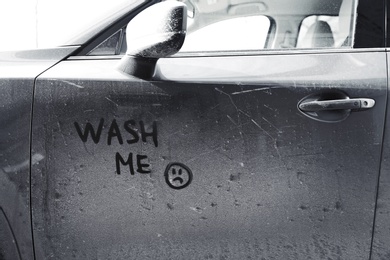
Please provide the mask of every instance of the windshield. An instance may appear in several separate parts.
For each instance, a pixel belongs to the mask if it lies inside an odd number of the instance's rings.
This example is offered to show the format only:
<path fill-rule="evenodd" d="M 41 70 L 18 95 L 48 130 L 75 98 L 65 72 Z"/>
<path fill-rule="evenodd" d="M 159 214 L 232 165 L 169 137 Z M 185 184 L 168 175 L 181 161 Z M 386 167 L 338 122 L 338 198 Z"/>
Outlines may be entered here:
<path fill-rule="evenodd" d="M 0 34 L 2 39 L 0 42 L 0 51 L 41 48 L 46 48 L 67 45 L 77 45 L 82 44 L 101 29 L 140 4 L 145 1 L 137 0 L 115 0 L 111 1 L 103 0 L 29 0 L 19 0 L 15 1 L 1 1 L 0 6 Z"/>

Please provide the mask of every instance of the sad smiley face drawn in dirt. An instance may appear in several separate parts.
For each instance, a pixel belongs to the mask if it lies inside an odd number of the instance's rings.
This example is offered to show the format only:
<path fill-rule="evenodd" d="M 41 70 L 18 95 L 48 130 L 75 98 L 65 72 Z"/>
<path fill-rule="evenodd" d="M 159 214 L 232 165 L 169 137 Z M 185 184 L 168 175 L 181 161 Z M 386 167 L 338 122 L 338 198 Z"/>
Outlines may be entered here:
<path fill-rule="evenodd" d="M 186 187 L 191 183 L 193 176 L 191 170 L 185 165 L 181 163 L 170 163 L 166 168 L 164 175 L 165 176 L 166 184 L 173 189 L 178 189 L 176 190 L 182 189 Z"/>

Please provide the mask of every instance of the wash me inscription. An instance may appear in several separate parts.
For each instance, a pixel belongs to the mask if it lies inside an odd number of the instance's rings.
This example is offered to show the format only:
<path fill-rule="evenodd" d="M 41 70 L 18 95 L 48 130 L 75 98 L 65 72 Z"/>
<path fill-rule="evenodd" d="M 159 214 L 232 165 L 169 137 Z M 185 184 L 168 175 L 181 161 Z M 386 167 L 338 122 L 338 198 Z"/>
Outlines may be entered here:
<path fill-rule="evenodd" d="M 112 120 L 108 129 L 107 136 L 107 140 L 102 140 L 102 133 L 105 127 L 105 120 L 101 118 L 98 125 L 93 125 L 89 122 L 85 124 L 84 129 L 82 124 L 75 122 L 74 123 L 75 128 L 82 142 L 86 143 L 90 139 L 96 144 L 104 141 L 109 147 L 115 142 L 121 145 L 125 144 L 134 144 L 141 141 L 145 143 L 151 141 L 155 147 L 158 147 L 158 138 L 157 123 L 155 120 L 152 124 L 151 129 L 147 130 L 144 122 L 142 121 L 137 122 L 134 120 L 128 120 L 121 124 L 117 123 L 116 119 Z M 147 155 L 137 154 L 131 152 L 127 155 L 123 156 L 118 152 L 116 152 L 115 157 L 116 173 L 121 175 L 121 166 L 128 166 L 131 175 L 134 175 L 136 171 L 141 174 L 147 174 L 151 172 Z"/>

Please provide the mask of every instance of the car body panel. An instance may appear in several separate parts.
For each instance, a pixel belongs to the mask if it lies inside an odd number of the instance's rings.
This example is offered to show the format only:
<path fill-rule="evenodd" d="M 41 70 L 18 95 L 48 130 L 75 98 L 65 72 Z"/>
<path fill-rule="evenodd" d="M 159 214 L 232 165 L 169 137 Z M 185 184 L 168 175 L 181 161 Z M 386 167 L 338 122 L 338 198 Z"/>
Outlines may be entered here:
<path fill-rule="evenodd" d="M 77 47 L 69 47 L 47 50 L 38 50 L 0 53 L 0 122 L 0 209 L 0 219 L 4 237 L 0 240 L 0 249 L 6 247 L 11 251 L 8 244 L 1 244 L 11 240 L 19 254 L 16 254 L 23 259 L 33 259 L 33 251 L 30 214 L 30 141 L 31 113 L 33 97 L 33 88 L 35 79 L 38 75 L 58 62 L 73 52 Z M 33 156 L 33 163 L 40 159 L 39 155 Z M 7 225 L 10 228 L 9 233 L 6 229 Z"/>
<path fill-rule="evenodd" d="M 378 183 L 378 192 L 374 233 L 373 238 L 372 259 L 374 260 L 381 259 L 390 259 L 390 113 L 387 111 L 386 120 L 385 130 L 384 132 L 383 151 L 381 163 L 380 177 Z M 389 60 L 390 54 L 387 54 Z"/>
<path fill-rule="evenodd" d="M 237 259 L 262 257 L 272 259 L 319 259 L 323 258 L 368 259 L 370 252 L 387 94 L 386 52 L 382 51 L 347 51 L 336 53 L 324 51 L 286 55 L 273 54 L 220 57 L 185 57 L 161 59 L 157 65 L 157 72 L 152 80 L 145 81 L 120 72 L 116 68 L 120 60 L 73 60 L 63 61 L 39 77 L 36 83 L 34 112 L 32 153 L 42 155 L 43 160 L 32 167 L 34 240 L 38 259 L 53 256 L 58 259 L 79 258 L 98 258 L 193 259 L 206 258 Z M 300 101 L 314 93 L 341 93 L 353 98 L 373 98 L 376 102 L 374 109 L 350 113 L 345 119 L 335 123 L 314 120 L 300 112 L 297 106 Z M 192 182 L 184 189 L 171 189 L 165 176 L 174 162 L 192 171 Z M 94 128 L 95 137 L 87 136 L 84 131 L 88 123 Z M 125 165 L 128 155 L 132 155 L 133 164 Z"/>

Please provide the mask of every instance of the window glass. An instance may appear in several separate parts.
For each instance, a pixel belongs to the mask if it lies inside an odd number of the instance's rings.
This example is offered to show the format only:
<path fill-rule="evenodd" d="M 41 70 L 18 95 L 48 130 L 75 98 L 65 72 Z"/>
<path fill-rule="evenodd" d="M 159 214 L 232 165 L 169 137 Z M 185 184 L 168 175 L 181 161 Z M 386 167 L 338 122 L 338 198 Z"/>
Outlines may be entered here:
<path fill-rule="evenodd" d="M 314 15 L 308 17 L 303 20 L 300 28 L 298 37 L 297 48 L 304 48 L 327 47 L 352 47 L 352 43 L 351 39 L 340 31 L 340 20 L 338 16 L 318 16 Z M 318 30 L 328 31 L 329 33 L 326 32 L 322 34 L 318 32 Z M 313 30 L 317 30 L 317 34 L 318 35 L 313 35 Z M 323 27 L 322 29 L 317 27 Z"/>
<path fill-rule="evenodd" d="M 183 46 L 180 51 L 182 52 L 195 51 L 216 51 L 239 50 L 256 50 L 264 48 L 270 26 L 270 21 L 266 16 L 258 15 L 260 16 L 239 17 L 221 21 L 214 23 L 199 29 L 187 35 Z"/>
<path fill-rule="evenodd" d="M 353 47 L 353 33 L 357 1 L 353 0 L 274 0 L 270 1 L 246 0 L 185 0 L 189 10 L 188 27 L 187 37 L 181 52 L 196 51 L 256 50 L 267 49 L 306 48 L 328 48 Z"/>
<path fill-rule="evenodd" d="M 87 54 L 93 56 L 112 55 L 119 54 L 120 46 L 119 46 L 121 41 L 120 40 L 122 30 L 120 30 L 107 39 L 90 52 Z"/>
<path fill-rule="evenodd" d="M 318 48 L 338 48 L 353 47 L 356 18 L 357 0 L 248 0 L 182 0 L 188 7 L 187 22 L 187 35 L 180 53 L 191 52 L 220 51 L 247 51 L 267 49 L 295 49 Z M 127 45 L 124 37 L 119 37 L 122 42 L 118 45 L 121 49 L 114 54 L 123 54 Z"/>

